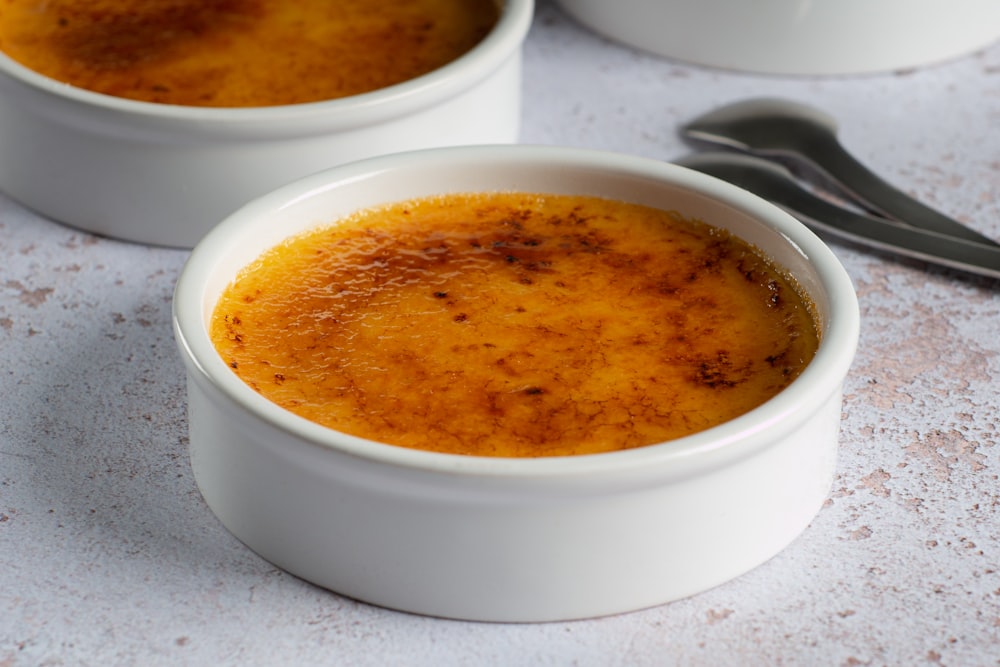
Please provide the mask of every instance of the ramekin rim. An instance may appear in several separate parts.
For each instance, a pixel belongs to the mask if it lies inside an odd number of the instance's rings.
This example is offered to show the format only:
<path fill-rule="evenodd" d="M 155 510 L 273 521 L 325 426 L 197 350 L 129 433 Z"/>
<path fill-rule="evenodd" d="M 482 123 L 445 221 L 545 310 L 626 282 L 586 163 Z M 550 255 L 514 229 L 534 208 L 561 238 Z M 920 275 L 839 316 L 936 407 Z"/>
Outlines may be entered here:
<path fill-rule="evenodd" d="M 213 123 L 220 125 L 296 121 L 317 117 L 338 118 L 341 124 L 351 126 L 359 122 L 371 123 L 373 113 L 393 117 L 411 112 L 473 85 L 487 76 L 508 59 L 524 40 L 532 22 L 535 0 L 504 0 L 503 9 L 497 23 L 488 35 L 469 51 L 441 67 L 418 77 L 366 93 L 335 99 L 293 104 L 250 107 L 216 107 L 166 104 L 136 100 L 95 92 L 53 79 L 33 70 L 0 51 L 0 73 L 36 91 L 94 110 L 136 119 L 159 120 L 166 122 Z"/>
<path fill-rule="evenodd" d="M 526 477 L 607 472 L 705 457 L 729 460 L 746 454 L 749 442 L 766 443 L 771 427 L 807 418 L 802 412 L 839 393 L 855 354 L 860 324 L 857 297 L 848 274 L 834 254 L 815 234 L 786 212 L 755 195 L 723 181 L 683 167 L 643 157 L 591 149 L 524 145 L 468 146 L 426 149 L 371 158 L 329 169 L 270 192 L 229 216 L 197 244 L 177 281 L 173 305 L 173 321 L 176 338 L 189 373 L 196 373 L 229 401 L 280 430 L 313 445 L 383 464 L 455 474 Z M 474 157 L 523 161 L 554 160 L 604 169 L 638 169 L 730 205 L 776 230 L 812 263 L 830 300 L 830 320 L 816 355 L 803 372 L 788 388 L 754 410 L 710 429 L 674 440 L 627 450 L 589 455 L 532 458 L 479 457 L 436 453 L 379 443 L 326 428 L 281 408 L 252 390 L 234 375 L 215 350 L 201 322 L 204 305 L 200 284 L 213 259 L 225 246 L 227 234 L 264 210 L 278 210 L 325 187 L 430 159 L 443 160 Z"/>

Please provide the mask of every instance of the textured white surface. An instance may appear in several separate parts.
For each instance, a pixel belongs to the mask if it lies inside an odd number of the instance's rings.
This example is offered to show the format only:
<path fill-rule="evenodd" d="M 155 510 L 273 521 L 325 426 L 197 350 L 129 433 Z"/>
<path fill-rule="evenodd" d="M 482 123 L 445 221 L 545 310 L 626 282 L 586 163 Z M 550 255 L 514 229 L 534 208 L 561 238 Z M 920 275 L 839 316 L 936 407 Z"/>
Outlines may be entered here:
<path fill-rule="evenodd" d="M 841 455 L 835 487 L 824 510 L 793 545 L 759 569 L 700 596 L 632 614 L 571 623 L 498 625 L 451 622 L 391 612 L 344 599 L 280 573 L 224 532 L 194 488 L 187 459 L 183 373 L 169 324 L 171 288 L 187 253 L 98 239 L 52 223 L 0 196 L 0 659 L 0 665 L 119 664 L 440 664 L 627 665 L 679 664 L 1000 665 L 1000 284 L 830 241 L 858 286 L 862 312 L 862 345 L 846 387 Z M 582 30 L 548 2 L 541 2 L 526 49 L 524 142 L 596 147 L 671 159 L 689 151 L 675 134 L 679 123 L 716 105 L 751 96 L 777 95 L 817 104 L 840 120 L 843 140 L 855 154 L 896 184 L 987 234 L 1000 238 L 1000 46 L 937 67 L 877 76 L 818 79 L 749 76 L 687 66 L 622 48 Z"/>

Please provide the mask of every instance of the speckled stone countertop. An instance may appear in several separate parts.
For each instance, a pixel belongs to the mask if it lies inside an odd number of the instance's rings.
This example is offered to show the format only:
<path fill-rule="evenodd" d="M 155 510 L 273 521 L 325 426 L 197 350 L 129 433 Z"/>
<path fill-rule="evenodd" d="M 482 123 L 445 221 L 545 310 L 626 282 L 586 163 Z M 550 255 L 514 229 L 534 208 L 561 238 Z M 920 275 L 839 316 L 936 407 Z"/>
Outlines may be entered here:
<path fill-rule="evenodd" d="M 188 253 L 100 239 L 56 224 L 0 197 L 0 665 L 169 664 L 657 665 L 661 664 L 998 665 L 1000 652 L 1000 284 L 829 240 L 857 286 L 862 312 L 861 348 L 845 386 L 841 457 L 828 503 L 800 538 L 773 560 L 730 583 L 688 599 L 631 614 L 569 623 L 491 625 L 430 619 L 376 608 L 313 587 L 272 567 L 229 536 L 206 507 L 194 485 L 187 457 L 184 374 L 171 334 L 170 305 L 174 282 Z M 814 79 L 756 76 L 698 68 L 616 46 L 577 26 L 549 2 L 541 2 L 525 51 L 524 142 L 602 148 L 670 160 L 689 152 L 677 135 L 678 124 L 712 107 L 751 96 L 780 96 L 816 104 L 838 118 L 848 148 L 893 183 L 985 233 L 1000 239 L 1000 45 L 953 62 L 891 74 Z"/>

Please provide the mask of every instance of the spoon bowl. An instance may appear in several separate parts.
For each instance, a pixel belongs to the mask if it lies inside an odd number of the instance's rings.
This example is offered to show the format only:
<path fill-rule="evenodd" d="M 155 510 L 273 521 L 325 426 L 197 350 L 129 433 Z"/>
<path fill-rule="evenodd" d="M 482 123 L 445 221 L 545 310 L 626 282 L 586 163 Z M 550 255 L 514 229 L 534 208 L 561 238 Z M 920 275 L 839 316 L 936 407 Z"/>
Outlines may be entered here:
<path fill-rule="evenodd" d="M 837 139 L 837 122 L 824 112 L 807 105 L 787 100 L 764 98 L 742 101 L 713 110 L 686 124 L 681 131 L 682 135 L 691 140 L 742 151 L 762 157 L 788 160 L 834 184 L 838 192 L 863 208 L 879 216 L 944 235 L 988 245 L 997 245 L 994 240 L 923 204 L 884 180 L 852 156 Z"/>

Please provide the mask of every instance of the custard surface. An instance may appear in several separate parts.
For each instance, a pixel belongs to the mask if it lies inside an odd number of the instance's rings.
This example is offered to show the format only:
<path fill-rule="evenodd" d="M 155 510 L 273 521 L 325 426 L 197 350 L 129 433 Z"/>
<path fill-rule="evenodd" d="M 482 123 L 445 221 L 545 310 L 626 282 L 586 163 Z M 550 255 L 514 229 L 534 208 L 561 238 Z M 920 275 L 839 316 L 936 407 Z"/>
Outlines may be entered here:
<path fill-rule="evenodd" d="M 819 341 L 812 308 L 782 272 L 745 243 L 720 230 L 650 208 L 588 197 L 483 193 L 422 199 L 364 212 L 285 242 L 242 271 L 220 298 L 211 321 L 211 336 L 220 354 L 244 381 L 278 405 L 330 428 L 393 445 L 477 456 L 530 457 L 586 454 L 632 448 L 670 440 L 717 425 L 757 407 L 787 386 L 813 357 Z"/>
<path fill-rule="evenodd" d="M 372 91 L 426 74 L 458 58 L 479 43 L 498 21 L 499 8 L 492 0 L 0 0 L 0 49 L 16 61 L 48 77 L 92 91 L 141 101 L 192 106 L 235 107 L 271 106 L 334 99 Z"/>

